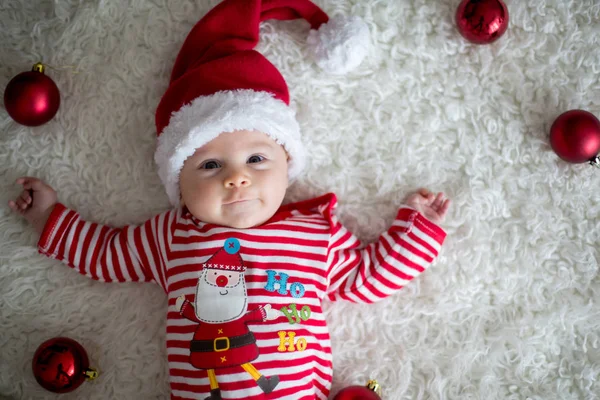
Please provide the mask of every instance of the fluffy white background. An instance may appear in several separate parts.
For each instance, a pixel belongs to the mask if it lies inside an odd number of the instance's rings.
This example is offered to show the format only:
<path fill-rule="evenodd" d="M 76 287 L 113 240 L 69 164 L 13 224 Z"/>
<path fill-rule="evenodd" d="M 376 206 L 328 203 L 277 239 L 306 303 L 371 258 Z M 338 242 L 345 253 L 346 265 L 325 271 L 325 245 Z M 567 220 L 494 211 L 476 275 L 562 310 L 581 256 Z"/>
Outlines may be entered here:
<path fill-rule="evenodd" d="M 342 77 L 329 76 L 305 59 L 307 24 L 301 21 L 263 23 L 259 49 L 281 70 L 288 84 L 310 154 L 308 174 L 289 191 L 288 200 L 298 200 L 332 190 L 339 195 L 341 219 L 364 240 L 373 240 L 389 225 L 404 196 L 420 186 L 447 193 L 454 201 L 444 226 L 449 235 L 440 257 L 428 272 L 389 300 L 373 305 L 331 304 L 327 308 L 332 335 L 335 366 L 333 393 L 348 384 L 361 384 L 373 376 L 384 386 L 384 399 L 598 399 L 600 391 L 600 280 L 598 273 L 600 234 L 600 172 L 589 166 L 562 163 L 547 144 L 550 124 L 561 112 L 578 107 L 600 115 L 599 52 L 600 4 L 595 0 L 508 0 L 511 21 L 506 36 L 491 46 L 475 46 L 464 41 L 455 30 L 454 15 L 459 0 L 321 0 L 316 2 L 331 14 L 361 15 L 370 26 L 374 49 L 358 71 Z M 42 177 L 58 190 L 59 200 L 81 212 L 84 218 L 113 225 L 138 224 L 169 206 L 152 161 L 155 144 L 154 110 L 166 87 L 174 59 L 190 27 L 219 1 L 159 0 L 41 0 L 33 1 L 3 0 L 0 6 L 0 87 L 39 60 L 54 66 L 75 65 L 81 72 L 46 70 L 60 88 L 63 103 L 55 119 L 33 130 L 18 125 L 0 107 L 0 394 L 8 399 L 54 399 L 32 379 L 31 358 L 41 341 L 64 334 L 81 342 L 102 376 L 60 399 L 166 399 L 169 393 L 164 335 L 166 298 L 159 288 L 150 284 L 104 284 L 91 281 L 59 263 L 37 255 L 35 231 L 5 205 L 20 192 L 14 179 L 26 174 Z"/>

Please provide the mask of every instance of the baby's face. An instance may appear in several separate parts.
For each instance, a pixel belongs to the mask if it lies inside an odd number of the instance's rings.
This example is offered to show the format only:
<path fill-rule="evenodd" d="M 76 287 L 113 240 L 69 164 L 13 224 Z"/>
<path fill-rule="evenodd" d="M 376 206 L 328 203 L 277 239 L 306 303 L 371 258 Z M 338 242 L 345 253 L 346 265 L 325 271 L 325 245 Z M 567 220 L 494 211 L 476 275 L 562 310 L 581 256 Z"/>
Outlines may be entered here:
<path fill-rule="evenodd" d="M 282 203 L 288 186 L 288 158 L 284 148 L 264 133 L 244 130 L 222 133 L 216 138 L 200 148 L 186 160 L 180 174 L 180 189 L 183 203 L 194 216 L 204 222 L 237 228 L 247 228 L 262 224 L 272 217 Z"/>

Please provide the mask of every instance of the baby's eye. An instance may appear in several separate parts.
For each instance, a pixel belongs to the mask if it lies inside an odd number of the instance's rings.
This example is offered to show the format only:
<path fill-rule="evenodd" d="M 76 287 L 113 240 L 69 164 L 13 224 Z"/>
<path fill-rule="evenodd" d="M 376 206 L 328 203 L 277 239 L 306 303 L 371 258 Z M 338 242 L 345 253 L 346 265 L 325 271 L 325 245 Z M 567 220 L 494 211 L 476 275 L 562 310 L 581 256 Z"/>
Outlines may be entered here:
<path fill-rule="evenodd" d="M 220 165 L 217 161 L 211 160 L 212 161 L 208 161 L 201 165 L 200 169 L 215 169 L 220 167 Z"/>
<path fill-rule="evenodd" d="M 264 160 L 265 158 L 263 156 L 257 155 L 253 155 L 248 159 L 248 163 L 258 163 Z"/>

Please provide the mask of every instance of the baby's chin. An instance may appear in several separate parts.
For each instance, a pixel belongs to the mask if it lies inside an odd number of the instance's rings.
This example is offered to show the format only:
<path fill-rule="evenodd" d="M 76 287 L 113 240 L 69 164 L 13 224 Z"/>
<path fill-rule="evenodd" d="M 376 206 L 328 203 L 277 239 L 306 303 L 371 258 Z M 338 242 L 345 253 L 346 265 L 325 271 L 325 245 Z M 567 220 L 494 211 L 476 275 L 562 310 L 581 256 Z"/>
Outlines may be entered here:
<path fill-rule="evenodd" d="M 264 219 L 248 218 L 247 219 L 241 218 L 217 218 L 207 221 L 197 218 L 202 221 L 210 224 L 237 229 L 245 229 L 255 227 L 260 225 L 267 221 L 269 218 Z"/>
<path fill-rule="evenodd" d="M 269 220 L 276 212 L 269 213 L 266 215 L 257 215 L 257 213 L 249 213 L 246 215 L 242 214 L 230 215 L 221 215 L 208 217 L 204 216 L 204 217 L 197 215 L 192 212 L 192 215 L 201 221 L 210 224 L 227 227 L 238 229 L 245 229 L 258 226 Z"/>
<path fill-rule="evenodd" d="M 248 215 L 239 215 L 231 216 L 222 219 L 220 225 L 238 229 L 245 229 L 255 227 L 261 225 L 272 217 L 274 213 L 269 214 L 271 215 L 258 215 L 254 214 Z"/>

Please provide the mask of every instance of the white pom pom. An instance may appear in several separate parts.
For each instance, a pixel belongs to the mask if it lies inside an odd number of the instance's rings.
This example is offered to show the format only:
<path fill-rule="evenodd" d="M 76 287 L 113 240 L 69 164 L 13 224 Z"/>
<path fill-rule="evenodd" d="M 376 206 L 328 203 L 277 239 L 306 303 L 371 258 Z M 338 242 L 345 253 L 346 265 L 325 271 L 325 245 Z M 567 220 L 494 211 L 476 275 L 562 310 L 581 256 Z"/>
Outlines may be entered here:
<path fill-rule="evenodd" d="M 345 74 L 358 66 L 367 55 L 370 44 L 369 31 L 368 27 L 364 21 L 357 17 L 353 17 L 335 16 L 326 23 L 321 25 L 318 30 L 311 30 L 307 39 L 309 50 L 318 65 L 327 72 L 333 74 Z"/>

